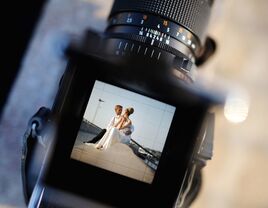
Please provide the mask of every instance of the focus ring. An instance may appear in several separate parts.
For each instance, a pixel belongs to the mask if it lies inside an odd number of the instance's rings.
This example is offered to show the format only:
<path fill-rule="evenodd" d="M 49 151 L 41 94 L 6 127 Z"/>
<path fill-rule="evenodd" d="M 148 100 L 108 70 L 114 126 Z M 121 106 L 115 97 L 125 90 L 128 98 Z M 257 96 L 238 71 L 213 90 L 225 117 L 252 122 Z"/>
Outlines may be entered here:
<path fill-rule="evenodd" d="M 120 12 L 135 11 L 155 14 L 173 21 L 183 26 L 194 33 L 202 42 L 204 39 L 204 33 L 206 30 L 211 11 L 212 0 L 115 0 L 113 7 L 111 11 L 110 16 Z"/>

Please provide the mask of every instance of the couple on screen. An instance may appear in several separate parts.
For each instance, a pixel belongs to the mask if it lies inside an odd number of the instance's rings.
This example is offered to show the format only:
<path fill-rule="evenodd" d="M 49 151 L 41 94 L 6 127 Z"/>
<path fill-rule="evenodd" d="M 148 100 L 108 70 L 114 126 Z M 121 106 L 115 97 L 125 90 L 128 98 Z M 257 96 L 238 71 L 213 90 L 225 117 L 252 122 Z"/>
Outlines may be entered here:
<path fill-rule="evenodd" d="M 104 130 L 101 132 L 105 133 L 101 138 L 95 145 L 95 148 L 103 150 L 107 149 L 109 147 L 115 143 L 116 143 L 120 142 L 125 144 L 129 144 L 130 142 L 131 137 L 130 136 L 134 129 L 132 122 L 129 117 L 134 111 L 134 109 L 130 107 L 131 108 L 126 108 L 122 114 L 123 107 L 120 105 L 116 105 L 114 110 L 115 110 L 116 115 L 112 118 L 106 129 L 106 131 Z M 94 141 L 90 141 L 91 144 Z M 87 145 L 90 142 L 86 142 Z"/>

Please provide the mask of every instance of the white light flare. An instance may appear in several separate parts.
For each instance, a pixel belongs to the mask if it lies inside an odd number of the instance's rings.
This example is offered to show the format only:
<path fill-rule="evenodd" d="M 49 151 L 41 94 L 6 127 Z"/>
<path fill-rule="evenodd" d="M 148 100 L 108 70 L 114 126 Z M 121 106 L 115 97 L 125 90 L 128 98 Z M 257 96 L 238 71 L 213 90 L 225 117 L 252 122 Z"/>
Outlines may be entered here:
<path fill-rule="evenodd" d="M 248 93 L 232 93 L 228 95 L 226 101 L 224 108 L 224 114 L 227 120 L 232 123 L 236 123 L 236 124 L 244 122 L 247 119 L 249 111 L 249 96 L 246 94 Z"/>

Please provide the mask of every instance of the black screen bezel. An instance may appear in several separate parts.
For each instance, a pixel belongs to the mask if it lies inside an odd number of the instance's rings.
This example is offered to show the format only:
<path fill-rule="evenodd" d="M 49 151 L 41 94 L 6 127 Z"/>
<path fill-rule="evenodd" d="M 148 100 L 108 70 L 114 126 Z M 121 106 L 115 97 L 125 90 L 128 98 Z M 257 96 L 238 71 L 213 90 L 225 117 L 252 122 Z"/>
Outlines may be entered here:
<path fill-rule="evenodd" d="M 183 96 L 174 96 L 178 93 L 183 91 L 181 87 L 165 81 L 161 84 L 159 79 L 152 79 L 148 83 L 148 77 L 139 75 L 128 76 L 133 72 L 131 68 L 123 68 L 124 72 L 117 67 L 113 67 L 95 59 L 87 59 L 86 63 L 82 61 L 70 64 L 61 85 L 53 110 L 58 122 L 57 126 L 58 130 L 52 159 L 44 182 L 50 186 L 65 190 L 79 195 L 119 207 L 135 207 L 143 205 L 148 206 L 159 207 L 163 206 L 168 207 L 173 204 L 179 192 L 188 165 L 191 159 L 195 141 L 205 113 L 207 108 L 207 103 L 205 103 L 194 93 L 186 98 L 181 94 Z M 170 128 L 162 154 L 153 182 L 149 184 L 93 166 L 70 158 L 71 153 L 87 104 L 90 95 L 96 80 L 102 81 L 109 84 L 152 98 L 176 107 L 176 108 Z M 190 92 L 183 92 L 189 95 Z"/>

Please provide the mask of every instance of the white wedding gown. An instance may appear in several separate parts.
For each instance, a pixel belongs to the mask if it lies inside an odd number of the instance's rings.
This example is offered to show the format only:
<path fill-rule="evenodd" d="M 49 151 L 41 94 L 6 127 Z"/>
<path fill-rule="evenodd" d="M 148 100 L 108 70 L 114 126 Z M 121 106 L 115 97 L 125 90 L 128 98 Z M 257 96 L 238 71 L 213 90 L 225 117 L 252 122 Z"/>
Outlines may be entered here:
<path fill-rule="evenodd" d="M 130 130 L 132 134 L 133 131 L 133 127 L 131 124 L 130 126 L 124 129 L 120 130 L 114 127 L 110 127 L 103 136 L 100 140 L 95 146 L 97 149 L 101 149 L 104 150 L 116 143 L 123 143 L 129 145 L 131 137 L 130 136 L 131 134 L 127 135 L 123 132 L 128 132 L 126 131 Z"/>

